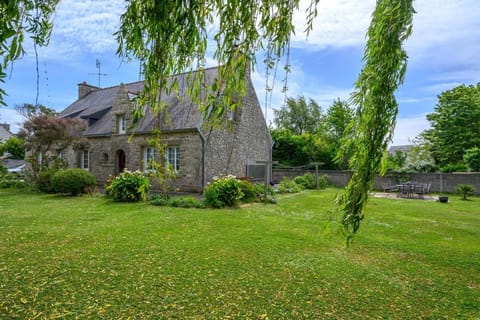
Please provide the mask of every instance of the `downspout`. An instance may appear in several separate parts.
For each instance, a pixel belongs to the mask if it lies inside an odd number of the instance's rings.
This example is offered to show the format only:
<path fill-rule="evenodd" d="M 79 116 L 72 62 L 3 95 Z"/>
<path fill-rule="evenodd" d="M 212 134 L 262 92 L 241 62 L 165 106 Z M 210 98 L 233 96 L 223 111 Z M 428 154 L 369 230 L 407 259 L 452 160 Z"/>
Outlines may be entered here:
<path fill-rule="evenodd" d="M 205 142 L 206 140 L 204 135 L 201 130 L 200 126 L 199 124 L 196 128 L 198 132 L 201 139 L 202 145 L 201 167 L 201 187 L 202 193 L 203 193 L 205 185 Z"/>

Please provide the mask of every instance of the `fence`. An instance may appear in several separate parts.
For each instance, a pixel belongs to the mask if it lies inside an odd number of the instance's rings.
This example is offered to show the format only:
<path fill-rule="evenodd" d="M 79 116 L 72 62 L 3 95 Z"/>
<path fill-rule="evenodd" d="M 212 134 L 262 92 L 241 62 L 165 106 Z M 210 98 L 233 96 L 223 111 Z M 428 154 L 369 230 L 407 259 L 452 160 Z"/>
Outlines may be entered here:
<path fill-rule="evenodd" d="M 382 184 L 390 184 L 392 185 L 407 181 L 414 181 L 420 183 L 432 183 L 430 192 L 442 192 L 451 193 L 455 192 L 457 184 L 470 184 L 475 186 L 476 190 L 476 194 L 480 194 L 480 173 L 388 173 L 384 176 L 375 176 L 374 189 L 381 190 Z M 327 170 L 318 170 L 319 176 L 325 176 L 330 184 L 337 187 L 345 187 L 351 176 L 351 172 L 347 171 Z M 281 169 L 273 169 L 273 181 L 277 182 L 281 181 L 283 177 L 293 178 L 308 173 L 315 174 L 315 170 Z"/>

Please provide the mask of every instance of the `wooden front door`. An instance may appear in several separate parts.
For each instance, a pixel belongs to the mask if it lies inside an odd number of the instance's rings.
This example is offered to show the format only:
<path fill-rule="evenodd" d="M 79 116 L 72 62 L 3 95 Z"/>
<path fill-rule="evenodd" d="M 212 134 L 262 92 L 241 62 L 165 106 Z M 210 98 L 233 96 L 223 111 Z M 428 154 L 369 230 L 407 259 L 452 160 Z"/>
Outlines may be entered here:
<path fill-rule="evenodd" d="M 125 152 L 122 150 L 118 150 L 117 153 L 117 174 L 121 173 L 125 169 L 126 163 L 126 159 Z"/>

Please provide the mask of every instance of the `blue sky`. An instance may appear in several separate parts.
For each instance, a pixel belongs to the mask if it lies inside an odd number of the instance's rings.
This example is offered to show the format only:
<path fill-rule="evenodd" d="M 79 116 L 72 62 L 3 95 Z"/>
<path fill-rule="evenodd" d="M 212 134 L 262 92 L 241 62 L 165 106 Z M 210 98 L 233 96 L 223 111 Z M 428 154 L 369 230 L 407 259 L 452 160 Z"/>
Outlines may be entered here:
<path fill-rule="evenodd" d="M 404 84 L 397 93 L 399 112 L 393 145 L 406 144 L 429 125 L 424 116 L 433 111 L 439 93 L 461 84 L 475 84 L 480 81 L 480 0 L 418 0 L 413 3 L 417 12 L 414 18 L 414 31 L 405 46 L 409 56 L 408 69 Z M 101 72 L 108 75 L 101 77 L 101 86 L 106 87 L 139 80 L 139 64 L 122 62 L 116 55 L 116 42 L 112 34 L 116 31 L 125 1 L 116 0 L 62 0 L 54 17 L 54 30 L 48 48 L 39 48 L 39 102 L 61 111 L 77 98 L 77 83 L 85 81 L 98 86 L 96 60 L 101 61 Z M 362 66 L 363 48 L 366 40 L 365 35 L 376 0 L 320 0 L 319 15 L 315 21 L 313 30 L 308 37 L 302 32 L 305 26 L 305 8 L 309 1 L 304 0 L 294 20 L 297 30 L 292 40 L 290 58 L 291 72 L 288 76 L 288 96 L 313 98 L 326 110 L 335 98 L 348 99 Z M 26 55 L 20 60 L 15 62 L 3 87 L 8 93 L 6 100 L 8 107 L 0 107 L 0 122 L 12 123 L 13 132 L 17 130 L 23 119 L 12 109 L 16 105 L 36 102 L 37 77 L 34 51 L 31 43 L 26 43 Z M 281 92 L 283 76 L 279 71 L 271 96 L 266 96 L 266 73 L 259 65 L 251 75 L 263 110 L 267 109 L 267 120 L 271 121 L 273 114 L 272 109 L 282 107 L 285 95 Z M 259 55 L 257 61 L 263 61 L 263 57 Z M 272 81 L 272 74 L 267 80 Z"/>

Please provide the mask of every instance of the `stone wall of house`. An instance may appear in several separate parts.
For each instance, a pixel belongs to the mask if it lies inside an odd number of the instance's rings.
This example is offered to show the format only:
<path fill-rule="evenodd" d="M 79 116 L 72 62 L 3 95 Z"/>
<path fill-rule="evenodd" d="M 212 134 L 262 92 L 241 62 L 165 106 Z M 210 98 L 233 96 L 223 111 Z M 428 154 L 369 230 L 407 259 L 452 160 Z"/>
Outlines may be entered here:
<path fill-rule="evenodd" d="M 270 160 L 271 145 L 271 141 L 267 126 L 252 84 L 248 81 L 247 93 L 243 100 L 242 107 L 235 110 L 232 117 L 226 115 L 224 121 L 226 122 L 222 128 L 212 129 L 204 126 L 203 130 L 206 140 L 206 156 L 205 160 L 206 172 L 206 182 L 211 181 L 214 176 L 218 176 L 231 174 L 240 177 L 246 175 L 246 168 L 247 164 L 262 160 Z"/>
<path fill-rule="evenodd" d="M 431 192 L 440 192 L 453 193 L 458 184 L 471 184 L 475 186 L 477 194 L 480 194 L 480 173 L 389 173 L 384 176 L 376 176 L 374 184 L 374 189 L 378 190 L 382 190 L 382 184 L 393 185 L 408 181 L 414 181 L 420 183 L 431 183 Z M 323 170 L 319 170 L 319 176 L 325 176 L 331 185 L 338 187 L 344 187 L 348 182 L 351 176 L 351 172 L 347 171 Z M 280 182 L 284 176 L 292 179 L 297 176 L 300 176 L 308 172 L 315 174 L 314 170 L 275 170 L 273 172 L 273 178 L 275 182 Z"/>
<path fill-rule="evenodd" d="M 103 185 L 107 180 L 109 176 L 118 174 L 118 158 L 119 152 L 123 151 L 125 155 L 125 168 L 131 171 L 139 170 L 144 172 L 144 151 L 152 137 L 151 135 L 136 135 L 132 137 L 128 134 L 113 134 L 112 136 L 96 137 L 88 137 L 88 142 L 83 146 L 89 150 L 89 171 L 96 177 L 98 185 Z M 178 146 L 180 151 L 180 169 L 176 179 L 172 186 L 183 191 L 192 191 L 199 192 L 202 188 L 202 168 L 201 164 L 202 150 L 202 144 L 198 132 L 192 131 L 179 132 L 167 134 L 161 137 L 161 144 L 167 146 Z M 81 167 L 80 161 L 83 148 L 70 152 L 68 159 L 70 167 Z M 159 187 L 156 179 L 152 177 L 152 189 L 158 189 Z M 159 152 L 157 161 L 164 163 L 165 155 Z"/>

